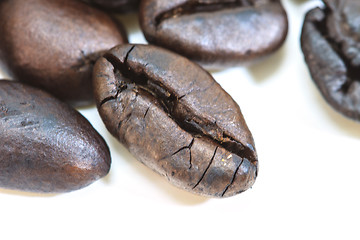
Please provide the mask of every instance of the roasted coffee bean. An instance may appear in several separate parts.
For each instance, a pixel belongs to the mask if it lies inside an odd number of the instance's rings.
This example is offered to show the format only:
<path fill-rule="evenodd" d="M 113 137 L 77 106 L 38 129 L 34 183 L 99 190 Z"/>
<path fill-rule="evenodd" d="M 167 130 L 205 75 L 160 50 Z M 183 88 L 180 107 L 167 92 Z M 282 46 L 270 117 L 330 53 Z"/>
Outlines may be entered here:
<path fill-rule="evenodd" d="M 133 11 L 137 10 L 140 0 L 83 0 L 85 1 L 94 4 L 94 5 L 109 11 L 120 13 L 130 12 Z"/>
<path fill-rule="evenodd" d="M 0 80 L 0 187 L 33 192 L 67 192 L 85 187 L 108 173 L 111 161 L 108 147 L 102 138 L 84 117 L 66 104 L 61 102 L 44 91 L 25 85 L 19 82 Z"/>
<path fill-rule="evenodd" d="M 248 63 L 268 55 L 276 50 L 281 46 L 285 39 L 287 34 L 288 25 L 286 13 L 282 6 L 280 0 L 178 0 L 171 1 L 164 0 L 143 0 L 140 5 L 140 19 L 141 27 L 147 40 L 151 43 L 164 47 L 183 55 L 205 66 L 212 67 L 219 67 L 243 64 Z"/>
<path fill-rule="evenodd" d="M 127 41 L 121 26 L 115 22 L 104 13 L 91 7 L 84 3 L 72 0 L 1 0 L 0 5 L 0 56 L 7 65 L 9 70 L 15 79 L 26 81 L 27 83 L 46 90 L 57 97 L 74 105 L 85 105 L 93 102 L 91 76 L 93 65 L 102 52 Z"/>
<path fill-rule="evenodd" d="M 326 0 L 324 8 L 316 8 L 308 12 L 306 16 L 302 31 L 301 40 L 302 49 L 313 80 L 327 102 L 336 110 L 346 116 L 355 120 L 360 120 L 360 1 L 356 0 Z"/>
<path fill-rule="evenodd" d="M 243 117 L 239 107 L 234 101 L 208 73 L 200 67 L 187 59 L 171 52 L 154 46 L 138 45 L 123 45 L 113 49 L 97 61 L 94 68 L 94 87 L 96 103 L 100 114 L 108 130 L 140 161 L 169 180 L 172 184 L 192 192 L 207 196 L 226 197 L 242 192 L 252 186 L 257 175 L 258 162 L 253 139 Z"/>

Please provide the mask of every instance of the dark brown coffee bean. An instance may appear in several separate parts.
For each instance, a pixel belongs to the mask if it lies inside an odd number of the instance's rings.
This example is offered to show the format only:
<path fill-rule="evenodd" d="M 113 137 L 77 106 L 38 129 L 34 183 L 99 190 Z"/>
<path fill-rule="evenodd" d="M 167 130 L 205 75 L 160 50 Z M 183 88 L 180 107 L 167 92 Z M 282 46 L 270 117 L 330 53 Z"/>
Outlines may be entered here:
<path fill-rule="evenodd" d="M 185 58 L 166 50 L 154 46 L 138 45 L 124 45 L 115 48 L 98 60 L 94 68 L 94 86 L 96 103 L 101 116 L 108 130 L 126 146 L 133 155 L 143 163 L 165 177 L 173 184 L 192 192 L 208 196 L 227 197 L 244 191 L 253 185 L 257 174 L 257 157 L 252 136 L 244 120 L 239 107 L 234 101 L 208 73 L 200 67 Z"/>
<path fill-rule="evenodd" d="M 109 150 L 105 142 L 87 120 L 76 111 L 43 91 L 18 82 L 1 80 L 0 87 L 0 187 L 19 190 L 37 192 L 67 192 L 85 187 L 108 173 L 111 161 Z"/>
<path fill-rule="evenodd" d="M 356 0 L 326 0 L 324 9 L 316 8 L 310 11 L 306 16 L 302 31 L 301 42 L 303 52 L 312 77 L 317 86 L 325 99 L 331 106 L 339 112 L 348 117 L 356 120 L 360 120 L 360 1 Z"/>
<path fill-rule="evenodd" d="M 281 46 L 285 39 L 287 34 L 288 25 L 286 13 L 279 0 L 176 0 L 172 1 L 164 0 L 142 0 L 140 7 L 140 19 L 141 27 L 147 40 L 152 43 L 172 50 L 206 66 L 220 66 L 237 65 L 250 62 L 268 55 L 276 50 Z"/>
<path fill-rule="evenodd" d="M 122 28 L 104 13 L 93 8 L 84 3 L 72 0 L 29 0 L 25 1 L 19 0 L 2 0 L 0 4 L 0 55 L 6 63 L 16 79 L 25 81 L 30 84 L 46 90 L 61 99 L 78 106 L 88 104 L 93 101 L 91 78 L 93 64 L 102 52 L 127 41 Z"/>
<path fill-rule="evenodd" d="M 87 2 L 94 4 L 94 5 L 109 11 L 114 12 L 122 13 L 129 12 L 136 10 L 137 10 L 140 0 L 84 0 Z"/>

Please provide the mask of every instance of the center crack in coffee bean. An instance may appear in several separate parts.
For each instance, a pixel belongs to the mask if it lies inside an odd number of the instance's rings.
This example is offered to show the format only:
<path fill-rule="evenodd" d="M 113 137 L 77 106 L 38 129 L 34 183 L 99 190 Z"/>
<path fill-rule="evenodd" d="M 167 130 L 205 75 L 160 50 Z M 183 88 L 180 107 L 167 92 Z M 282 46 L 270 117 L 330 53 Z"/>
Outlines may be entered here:
<path fill-rule="evenodd" d="M 206 137 L 218 143 L 231 152 L 249 160 L 253 162 L 257 161 L 255 156 L 253 154 L 254 149 L 251 149 L 233 138 L 224 132 L 215 122 L 211 122 L 207 119 L 200 118 L 194 115 L 189 108 L 186 112 L 180 110 L 187 107 L 183 105 L 179 100 L 187 95 L 178 96 L 177 93 L 165 88 L 162 84 L 154 79 L 149 78 L 142 74 L 135 73 L 127 63 L 128 58 L 135 46 L 133 46 L 127 53 L 123 64 L 121 63 L 118 58 L 110 53 L 105 54 L 104 58 L 108 60 L 114 67 L 114 73 L 117 77 L 118 87 L 116 95 L 108 97 L 101 101 L 101 105 L 110 100 L 116 100 L 121 92 L 126 89 L 132 89 L 137 92 L 143 90 L 158 100 L 164 110 L 181 128 L 195 136 L 199 136 Z M 120 72 L 123 77 L 118 77 Z"/>
<path fill-rule="evenodd" d="M 158 47 L 141 45 L 121 45 L 111 50 L 96 62 L 94 70 L 94 84 L 96 101 L 99 112 L 108 130 L 140 161 L 158 173 L 166 177 L 171 183 L 188 191 L 207 196 L 227 197 L 244 191 L 253 185 L 257 175 L 257 156 L 251 134 L 244 120 L 239 107 L 233 100 L 208 73 L 199 66 L 178 55 Z"/>
<path fill-rule="evenodd" d="M 205 12 L 209 13 L 217 11 L 221 11 L 226 9 L 230 9 L 244 7 L 254 6 L 254 4 L 247 0 L 225 1 L 200 1 L 189 1 L 182 4 L 176 7 L 162 13 L 155 17 L 155 21 L 157 26 L 162 22 L 170 18 L 174 18 L 179 17 L 183 15 L 187 15 Z"/>
<path fill-rule="evenodd" d="M 360 23 L 360 2 L 356 0 L 341 1 L 331 0 L 324 0 L 325 5 L 324 8 L 316 8 L 311 10 L 307 13 L 305 18 L 301 36 L 301 46 L 313 80 L 326 101 L 336 110 L 343 115 L 356 120 L 360 120 Z"/>
<path fill-rule="evenodd" d="M 343 62 L 346 67 L 347 81 L 342 84 L 339 88 L 338 90 L 343 92 L 345 94 L 348 92 L 349 88 L 354 81 L 360 81 L 360 66 L 358 65 L 354 65 L 353 63 L 353 59 L 346 55 L 347 54 L 343 51 L 345 42 L 343 41 L 337 41 L 337 39 L 333 38 L 329 32 L 328 26 L 329 24 L 329 17 L 325 17 L 328 16 L 333 13 L 330 9 L 326 9 L 325 12 L 326 13 L 324 18 L 320 21 L 316 22 L 314 22 L 314 24 L 316 28 L 332 48 L 338 56 Z M 335 24 L 340 24 L 338 23 L 332 23 Z"/>
<path fill-rule="evenodd" d="M 282 5 L 280 0 L 178 0 L 174 1 L 160 0 L 145 0 L 141 2 L 139 13 L 140 24 L 145 37 L 149 43 L 157 45 L 171 50 L 207 67 L 221 68 L 227 66 L 231 66 L 254 62 L 270 54 L 278 49 L 286 38 L 288 25 L 286 13 Z"/>

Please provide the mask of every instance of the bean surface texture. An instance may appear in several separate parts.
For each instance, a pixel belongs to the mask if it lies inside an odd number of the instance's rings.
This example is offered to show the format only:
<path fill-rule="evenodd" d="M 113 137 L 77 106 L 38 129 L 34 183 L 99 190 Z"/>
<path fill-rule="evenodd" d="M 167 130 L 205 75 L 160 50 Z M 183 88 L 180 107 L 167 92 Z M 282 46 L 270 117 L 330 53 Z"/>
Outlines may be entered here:
<path fill-rule="evenodd" d="M 253 139 L 238 105 L 204 69 L 185 58 L 166 50 L 150 45 L 123 45 L 115 48 L 98 60 L 94 68 L 94 87 L 96 103 L 100 114 L 108 130 L 140 161 L 168 179 L 173 184 L 179 187 L 195 193 L 207 196 L 226 197 L 242 192 L 252 186 L 257 175 L 258 162 Z"/>
<path fill-rule="evenodd" d="M 285 39 L 287 34 L 288 25 L 286 12 L 279 0 L 176 0 L 172 1 L 162 0 L 142 0 L 140 7 L 139 14 L 141 27 L 148 42 L 169 49 L 187 57 L 190 59 L 208 67 L 223 67 L 251 63 L 266 56 L 275 51 L 281 46 Z"/>
<path fill-rule="evenodd" d="M 356 0 L 339 1 L 333 0 L 325 0 L 325 8 L 316 8 L 308 12 L 306 16 L 302 31 L 301 40 L 301 44 L 304 55 L 313 80 L 324 98 L 335 110 L 348 117 L 355 120 L 360 121 L 360 1 Z"/>
<path fill-rule="evenodd" d="M 63 100 L 77 106 L 93 103 L 91 75 L 94 63 L 103 52 L 119 44 L 127 42 L 127 38 L 120 23 L 115 22 L 106 14 L 79 1 L 69 0 L 1 0 L 0 5 L 0 61 L 4 62 L 13 78 L 43 89 Z"/>
<path fill-rule="evenodd" d="M 43 91 L 14 81 L 0 80 L 0 187 L 24 191 L 52 193 L 73 191 L 84 187 L 104 176 L 109 172 L 111 160 L 108 147 L 103 139 L 85 118 L 75 110 Z"/>

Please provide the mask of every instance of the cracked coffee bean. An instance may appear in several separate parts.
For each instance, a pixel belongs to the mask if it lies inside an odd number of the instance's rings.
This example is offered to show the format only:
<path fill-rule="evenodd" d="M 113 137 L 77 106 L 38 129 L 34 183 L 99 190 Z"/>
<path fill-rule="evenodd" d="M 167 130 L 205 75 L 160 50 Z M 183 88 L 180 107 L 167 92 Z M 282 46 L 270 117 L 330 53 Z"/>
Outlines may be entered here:
<path fill-rule="evenodd" d="M 106 10 L 113 12 L 124 13 L 134 11 L 138 9 L 138 7 L 140 0 L 83 0 L 85 1 L 94 4 L 94 5 Z"/>
<path fill-rule="evenodd" d="M 96 103 L 100 114 L 108 130 L 140 161 L 155 171 L 164 176 L 173 184 L 188 191 L 206 196 L 227 197 L 244 191 L 253 185 L 257 175 L 258 162 L 253 139 L 243 117 L 239 107 L 212 77 L 209 73 L 187 59 L 169 51 L 150 45 L 131 45 L 127 44 L 114 48 L 97 61 L 94 68 L 94 87 Z"/>
<path fill-rule="evenodd" d="M 279 0 L 176 0 L 172 1 L 164 0 L 143 0 L 140 5 L 140 19 L 141 27 L 147 40 L 151 43 L 164 47 L 183 55 L 194 61 L 208 67 L 220 67 L 237 65 L 253 62 L 270 54 L 277 50 L 283 43 L 287 34 L 288 25 L 286 12 Z"/>
<path fill-rule="evenodd" d="M 83 116 L 67 105 L 41 90 L 14 81 L 0 80 L 0 187 L 11 189 L 35 192 L 66 192 L 79 189 L 88 185 L 107 174 L 109 170 L 111 161 L 108 147 L 103 139 Z"/>
<path fill-rule="evenodd" d="M 359 121 L 360 119 L 360 2 L 357 0 L 325 0 L 325 8 L 316 8 L 308 12 L 306 16 L 302 31 L 301 40 L 301 44 L 304 55 L 313 80 L 327 102 L 337 111 L 350 118 Z"/>
<path fill-rule="evenodd" d="M 11 75 L 17 80 L 22 80 L 31 85 L 44 89 L 60 99 L 77 106 L 93 103 L 93 96 L 91 76 L 94 63 L 103 52 L 119 44 L 128 41 L 121 26 L 104 13 L 91 7 L 84 3 L 72 0 L 25 0 L 1 0 L 0 5 L 0 57 L 6 64 Z"/>

